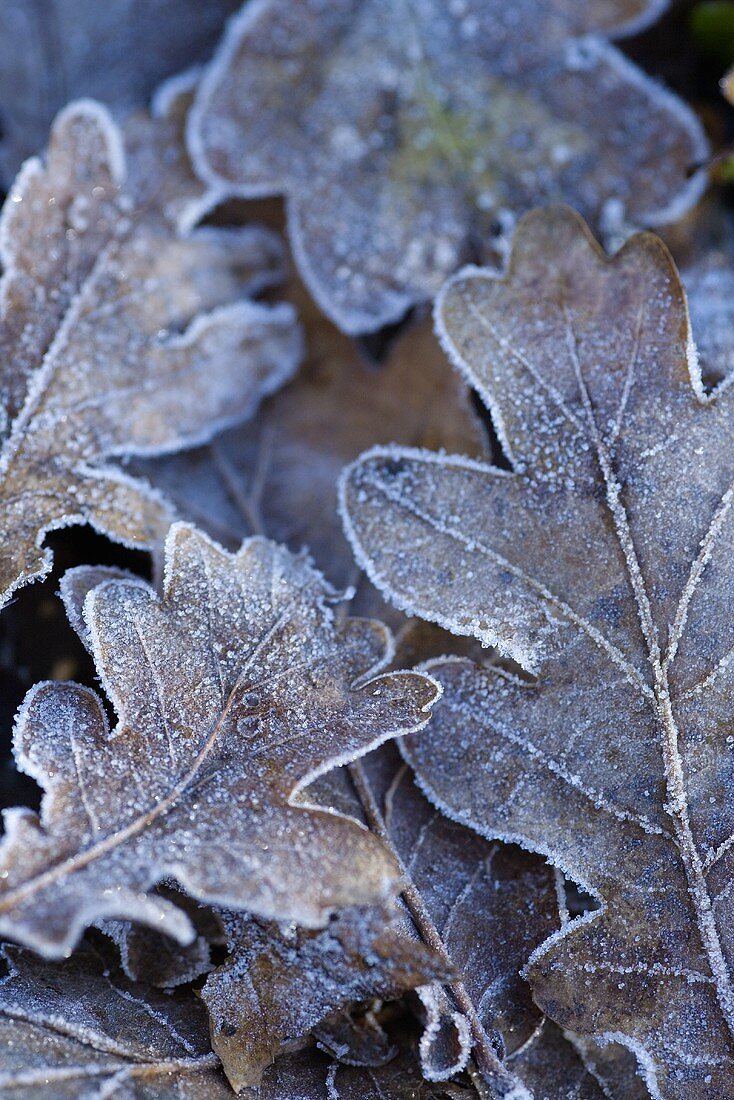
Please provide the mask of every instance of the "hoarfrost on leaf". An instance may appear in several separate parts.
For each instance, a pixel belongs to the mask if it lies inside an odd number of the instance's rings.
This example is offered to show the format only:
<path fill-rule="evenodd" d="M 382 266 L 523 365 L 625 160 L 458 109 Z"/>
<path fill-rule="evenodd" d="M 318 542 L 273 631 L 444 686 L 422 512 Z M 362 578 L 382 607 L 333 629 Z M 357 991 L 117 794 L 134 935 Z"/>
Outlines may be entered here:
<path fill-rule="evenodd" d="M 438 0 L 308 1 L 294 6 L 289 0 L 254 0 L 235 18 L 201 84 L 190 120 L 190 147 L 197 172 L 213 186 L 251 197 L 281 193 L 287 196 L 290 239 L 302 274 L 321 307 L 347 332 L 370 331 L 398 318 L 414 303 L 434 296 L 445 277 L 469 259 L 501 252 L 518 214 L 539 203 L 563 199 L 615 233 L 626 224 L 645 225 L 674 220 L 696 201 L 705 182 L 701 172 L 689 180 L 688 169 L 704 160 L 708 151 L 699 121 L 687 107 L 625 59 L 604 37 L 633 31 L 649 23 L 666 5 L 659 0 L 513 0 L 463 0 L 460 4 Z"/>
<path fill-rule="evenodd" d="M 426 984 L 418 991 L 425 1009 L 425 1027 L 420 1043 L 422 1071 L 428 1080 L 446 1080 L 465 1068 L 472 1055 L 493 1096 L 502 1097 L 514 1088 L 522 1095 L 523 1083 L 516 1075 L 514 1056 L 531 1039 L 542 1018 L 520 973 L 534 949 L 560 926 L 554 873 L 536 856 L 486 840 L 443 816 L 423 797 L 392 745 L 387 745 L 351 767 L 351 778 L 344 770 L 330 773 L 314 785 L 318 801 L 362 817 L 392 848 L 403 869 L 404 901 L 414 931 L 444 957 L 453 973 L 451 982 Z"/>
<path fill-rule="evenodd" d="M 476 1100 L 476 1091 L 459 1084 L 427 1082 L 423 1077 L 413 1049 L 411 1033 L 406 1027 L 397 1055 L 384 1065 L 365 1067 L 339 1064 L 318 1050 L 310 1049 L 281 1057 L 266 1071 L 261 1085 L 245 1089 L 239 1094 L 244 1100 Z"/>
<path fill-rule="evenodd" d="M 37 1100 L 39 1096 L 62 1100 L 98 1100 L 112 1096 L 159 1100 L 175 1095 L 183 1100 L 225 1100 L 232 1095 L 216 1056 L 210 1051 L 204 1013 L 193 995 L 171 996 L 145 985 L 129 982 L 93 944 L 87 944 L 70 959 L 54 963 L 40 960 L 29 951 L 5 944 L 0 950 L 7 973 L 0 981 L 0 1091 L 14 1100 Z"/>
<path fill-rule="evenodd" d="M 115 461 L 121 456 L 167 452 L 208 439 L 219 428 L 249 416 L 260 400 L 294 372 L 300 355 L 300 334 L 290 305 L 266 306 L 240 299 L 275 278 L 283 262 L 277 238 L 261 229 L 231 231 L 200 229 L 181 236 L 176 222 L 183 212 L 160 181 L 178 179 L 189 202 L 196 190 L 180 141 L 182 99 L 171 99 L 171 114 L 143 125 L 138 119 L 127 169 L 122 134 L 102 107 L 88 100 L 68 106 L 55 120 L 45 164 L 36 159 L 26 162 L 7 199 L 0 220 L 0 251 L 4 271 L 0 287 L 0 388 L 4 413 L 0 465 L 0 604 L 19 586 L 48 573 L 51 553 L 40 546 L 47 531 L 83 521 L 123 544 L 149 548 L 163 539 L 174 512 L 146 482 L 128 476 Z"/>
<path fill-rule="evenodd" d="M 580 1035 L 622 1042 L 636 1054 L 652 1096 L 675 1100 L 729 1100 L 734 1094 L 734 947 L 731 910 L 734 822 L 732 729 L 734 424 L 731 386 L 705 394 L 694 349 L 683 289 L 668 251 L 652 234 L 637 235 L 608 260 L 576 214 L 557 207 L 531 214 L 519 225 L 505 278 L 473 268 L 450 280 L 437 303 L 437 325 L 449 352 L 486 401 L 513 469 L 510 473 L 466 459 L 395 448 L 368 453 L 347 472 L 343 485 L 344 515 L 357 555 L 378 587 L 411 611 L 500 648 L 527 669 L 527 677 L 458 660 L 430 664 L 445 690 L 428 731 L 405 748 L 424 790 L 447 813 L 490 837 L 510 838 L 543 853 L 602 903 L 599 909 L 567 924 L 534 953 L 527 970 L 536 1002 L 552 1019 Z"/>
<path fill-rule="evenodd" d="M 359 1001 L 397 998 L 406 991 L 432 980 L 450 977 L 444 960 L 405 932 L 391 914 L 380 909 L 347 909 L 336 915 L 324 930 L 310 931 L 262 923 L 241 913 L 224 913 L 231 957 L 207 979 L 201 993 L 210 1015 L 212 1043 L 236 1092 L 246 1085 L 259 1084 L 264 1069 L 282 1052 L 304 1046 L 314 1029 Z"/>
<path fill-rule="evenodd" d="M 378 622 L 356 619 L 335 622 L 332 591 L 308 562 L 261 538 L 247 540 L 236 555 L 229 555 L 190 525 L 176 524 L 167 538 L 164 595 L 139 580 L 110 580 L 93 589 L 85 599 L 84 614 L 98 673 L 119 718 L 110 732 L 101 700 L 93 691 L 74 684 L 42 683 L 30 691 L 17 717 L 15 759 L 45 790 L 40 817 L 24 808 L 6 811 L 6 835 L 0 849 L 0 931 L 53 958 L 71 950 L 86 925 L 105 917 L 145 922 L 185 942 L 194 938 L 191 923 L 179 906 L 149 888 L 168 877 L 198 900 L 310 926 L 323 925 L 332 909 L 382 900 L 397 888 L 395 862 L 383 844 L 355 821 L 299 801 L 299 790 L 318 774 L 354 758 L 390 737 L 423 727 L 437 692 L 436 682 L 414 672 L 379 674 L 391 655 L 390 633 Z"/>

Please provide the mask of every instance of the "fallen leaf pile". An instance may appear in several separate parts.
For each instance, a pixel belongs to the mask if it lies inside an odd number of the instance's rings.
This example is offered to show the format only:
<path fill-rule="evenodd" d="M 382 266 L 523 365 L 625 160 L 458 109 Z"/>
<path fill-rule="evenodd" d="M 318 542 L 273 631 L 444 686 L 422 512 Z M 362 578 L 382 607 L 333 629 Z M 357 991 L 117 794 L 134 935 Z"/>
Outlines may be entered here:
<path fill-rule="evenodd" d="M 734 1100 L 734 239 L 731 81 L 716 85 L 734 62 L 734 6 L 699 0 L 669 8 L 665 0 L 363 0 L 236 0 L 33 4 L 0 3 L 0 331 L 0 1097 L 32 1100 Z"/>

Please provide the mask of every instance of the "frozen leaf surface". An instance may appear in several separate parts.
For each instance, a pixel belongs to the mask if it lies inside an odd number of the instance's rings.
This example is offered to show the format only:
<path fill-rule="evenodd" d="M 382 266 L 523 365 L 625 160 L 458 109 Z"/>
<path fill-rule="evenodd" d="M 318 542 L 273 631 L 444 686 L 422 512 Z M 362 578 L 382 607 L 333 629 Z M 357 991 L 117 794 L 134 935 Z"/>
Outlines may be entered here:
<path fill-rule="evenodd" d="M 570 1036 L 571 1041 L 578 1051 L 579 1055 L 593 1079 L 599 1082 L 605 1096 L 613 1100 L 649 1100 L 650 1093 L 644 1083 L 633 1054 L 625 1047 L 616 1043 L 610 1043 L 601 1047 L 591 1040 L 583 1040 L 576 1036 Z M 550 1028 L 558 1036 L 558 1029 L 550 1024 L 546 1024 L 546 1029 Z"/>
<path fill-rule="evenodd" d="M 598 1081 L 589 1071 L 582 1060 L 557 1026 L 545 1020 L 538 1034 L 518 1055 L 511 1063 L 515 1072 L 519 1074 L 530 1089 L 533 1100 L 603 1100 L 608 1094 L 602 1090 Z M 626 1096 L 631 1100 L 636 1095 L 631 1092 Z M 617 1100 L 623 1100 L 621 1093 Z"/>
<path fill-rule="evenodd" d="M 0 981 L 0 1093 L 15 1100 L 36 1100 L 41 1096 L 61 1100 L 102 1100 L 111 1096 L 134 1100 L 164 1100 L 174 1095 L 182 1100 L 225 1100 L 233 1095 L 208 1043 L 205 1015 L 193 994 L 173 998 L 147 986 L 131 983 L 89 945 L 68 960 L 51 964 L 18 947 L 6 946 L 0 950 L 8 973 Z"/>
<path fill-rule="evenodd" d="M 0 223 L 0 255 L 4 271 L 0 289 L 0 390 L 4 412 L 0 468 L 0 600 L 5 601 L 16 587 L 49 571 L 51 554 L 40 547 L 47 531 L 83 521 L 124 544 L 149 547 L 163 538 L 173 511 L 149 485 L 126 475 L 114 460 L 120 456 L 166 452 L 207 439 L 217 430 L 250 414 L 262 396 L 277 387 L 295 370 L 300 353 L 300 335 L 290 305 L 267 307 L 240 299 L 250 289 L 272 278 L 280 263 L 277 241 L 261 230 L 178 232 L 163 189 L 158 206 L 139 180 L 160 179 L 180 117 L 172 100 L 172 115 L 150 126 L 146 146 L 139 128 L 127 177 L 122 135 L 101 106 L 86 100 L 64 110 L 55 123 L 46 160 L 27 161 L 7 198 Z M 170 174 L 188 177 L 181 156 Z"/>
<path fill-rule="evenodd" d="M 18 4 L 11 0 L 2 0 L 0 7 L 0 116 L 3 134 L 0 144 L 0 180 L 7 186 L 24 160 L 44 148 L 54 115 L 72 99 L 89 95 L 119 110 L 144 105 L 158 83 L 193 64 L 207 60 L 227 17 L 238 8 L 237 0 L 212 0 L 202 5 L 190 0 L 157 0 L 154 7 L 144 0 L 108 0 L 101 6 L 87 0 L 45 0 L 41 3 Z"/>
<path fill-rule="evenodd" d="M 214 186 L 249 196 L 286 194 L 291 241 L 299 267 L 316 299 L 345 332 L 371 331 L 400 316 L 412 303 L 434 296 L 446 275 L 471 256 L 501 247 L 516 215 L 539 203 L 564 199 L 598 223 L 647 225 L 673 219 L 693 203 L 702 190 L 703 178 L 687 179 L 689 166 L 706 158 L 706 143 L 697 119 L 683 104 L 632 66 L 605 38 L 647 25 L 665 5 L 659 0 L 531 0 L 370 2 L 309 0 L 296 6 L 286 0 L 264 0 L 246 5 L 230 26 L 216 57 L 203 79 L 191 117 L 190 146 L 197 171 Z"/>
<path fill-rule="evenodd" d="M 99 696 L 75 684 L 41 683 L 28 694 L 17 719 L 14 748 L 18 764 L 45 789 L 41 818 L 24 809 L 6 811 L 6 835 L 0 854 L 0 931 L 52 957 L 71 949 L 86 924 L 107 916 L 145 922 L 185 942 L 194 932 L 182 909 L 148 889 L 168 876 L 199 900 L 312 926 L 322 924 L 334 907 L 375 902 L 395 888 L 395 864 L 380 841 L 354 821 L 298 802 L 298 791 L 310 779 L 395 735 L 423 727 L 436 694 L 435 682 L 411 672 L 377 676 L 390 654 L 388 631 L 378 623 L 350 618 L 336 626 L 328 585 L 306 562 L 262 538 L 247 541 L 237 555 L 229 555 L 190 526 L 178 524 L 168 534 L 163 597 L 141 581 L 108 580 L 86 596 L 84 612 L 98 672 L 119 719 L 111 732 Z"/>
<path fill-rule="evenodd" d="M 732 914 L 734 827 L 732 728 L 734 424 L 730 387 L 705 395 L 692 343 L 684 292 L 667 250 L 653 235 L 637 235 L 609 261 L 576 215 L 558 208 L 529 215 L 518 230 L 506 278 L 471 269 L 450 281 L 437 306 L 438 325 L 449 351 L 489 405 L 513 471 L 407 449 L 376 450 L 353 467 L 344 482 L 344 507 L 358 556 L 376 585 L 410 610 L 499 647 L 525 667 L 528 678 L 459 661 L 435 665 L 446 694 L 424 739 L 412 741 L 407 752 L 433 802 L 487 836 L 513 839 L 542 852 L 602 903 L 599 910 L 567 925 L 534 954 L 528 972 L 536 1001 L 555 1021 L 579 1034 L 620 1040 L 637 1053 L 653 1096 L 679 1100 L 734 1097 L 734 1016 Z"/>
<path fill-rule="evenodd" d="M 734 273 L 729 255 L 722 251 L 715 251 L 708 254 L 682 273 L 687 296 L 693 331 L 703 382 L 710 387 L 715 386 L 734 373 Z"/>
<path fill-rule="evenodd" d="M 391 838 L 405 863 L 475 1007 L 484 1029 L 509 1055 L 525 1043 L 540 1023 L 540 1013 L 531 1000 L 530 989 L 519 973 L 532 952 L 558 925 L 558 908 L 552 872 L 541 860 L 513 848 L 486 841 L 445 818 L 421 795 L 406 767 L 398 773 L 386 799 L 386 824 Z"/>
<path fill-rule="evenodd" d="M 297 551 L 306 546 L 318 565 L 335 584 L 345 586 L 356 583 L 358 574 L 338 517 L 336 484 L 343 466 L 372 444 L 393 442 L 463 451 L 480 458 L 488 454 L 483 429 L 470 404 L 467 387 L 447 369 L 446 359 L 427 321 L 420 322 L 400 336 L 383 366 L 369 365 L 353 342 L 327 320 L 300 284 L 292 281 L 289 296 L 305 329 L 306 361 L 294 381 L 264 403 L 257 418 L 217 437 L 208 447 L 143 463 L 140 468 L 175 504 L 179 512 L 226 543 L 235 545 L 246 535 L 264 533 Z M 363 613 L 366 603 L 356 604 Z"/>
<path fill-rule="evenodd" d="M 464 1069 L 472 1051 L 497 1097 L 512 1095 L 512 1087 L 521 1088 L 521 1082 L 503 1068 L 503 1056 L 514 1052 L 530 1039 L 542 1020 L 520 971 L 533 951 L 560 925 L 553 872 L 536 856 L 482 838 L 440 814 L 421 794 L 391 745 L 353 767 L 351 780 L 343 770 L 326 776 L 315 785 L 318 800 L 357 815 L 361 807 L 364 820 L 391 845 L 401 863 L 407 887 L 403 897 L 417 932 L 445 957 L 455 976 L 451 985 L 433 983 L 418 990 L 425 1009 L 425 1029 L 419 1045 L 424 1074 L 430 1079 L 447 1079 Z"/>
<path fill-rule="evenodd" d="M 208 978 L 201 993 L 210 1015 L 212 1040 L 234 1090 L 260 1082 L 263 1070 L 283 1051 L 304 1046 L 312 1030 L 354 1003 L 376 998 L 391 999 L 426 982 L 448 977 L 445 963 L 378 909 L 347 909 L 334 918 L 324 930 L 310 931 L 261 923 L 239 912 L 223 914 L 232 957 Z"/>

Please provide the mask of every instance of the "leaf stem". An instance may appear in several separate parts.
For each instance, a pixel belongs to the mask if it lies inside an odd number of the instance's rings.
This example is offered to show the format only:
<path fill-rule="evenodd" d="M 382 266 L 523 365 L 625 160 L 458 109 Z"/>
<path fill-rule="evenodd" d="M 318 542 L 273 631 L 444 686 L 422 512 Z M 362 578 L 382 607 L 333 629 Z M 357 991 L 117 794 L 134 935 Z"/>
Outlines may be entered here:
<path fill-rule="evenodd" d="M 445 948 L 441 936 L 391 839 L 382 813 L 371 789 L 361 761 L 356 761 L 348 765 L 349 774 L 371 830 L 389 847 L 400 868 L 403 885 L 402 896 L 420 936 L 446 964 L 448 969 L 454 970 L 453 963 Z M 457 980 L 446 985 L 457 1007 L 469 1021 L 474 1042 L 473 1052 L 476 1063 L 473 1073 L 468 1071 L 480 1100 L 498 1100 L 518 1084 L 500 1061 L 482 1024 L 476 1009 L 463 982 Z"/>

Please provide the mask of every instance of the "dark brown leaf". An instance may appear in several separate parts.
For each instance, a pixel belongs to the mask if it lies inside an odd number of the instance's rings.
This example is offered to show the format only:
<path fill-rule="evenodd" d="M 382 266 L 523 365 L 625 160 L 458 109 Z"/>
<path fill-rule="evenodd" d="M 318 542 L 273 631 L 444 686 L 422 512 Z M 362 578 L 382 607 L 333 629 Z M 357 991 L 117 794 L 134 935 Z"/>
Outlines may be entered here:
<path fill-rule="evenodd" d="M 128 1100 L 166 1100 L 174 1095 L 182 1100 L 226 1100 L 232 1096 L 216 1056 L 210 1050 L 204 1014 L 192 993 L 175 997 L 127 979 L 90 945 L 63 962 L 49 963 L 18 947 L 6 946 L 0 950 L 9 973 L 0 980 L 0 1093 L 11 1100 L 80 1100 L 101 1100 L 113 1097 Z"/>
<path fill-rule="evenodd" d="M 556 1026 L 546 1020 L 537 1036 L 518 1054 L 511 1064 L 531 1090 L 533 1100 L 602 1100 L 606 1094 L 600 1086 L 598 1081 L 588 1070 L 571 1045 Z M 627 1100 L 634 1100 L 631 1093 Z"/>
<path fill-rule="evenodd" d="M 519 229 L 506 278 L 475 270 L 460 275 L 446 287 L 436 313 L 448 348 L 490 406 L 513 472 L 455 458 L 397 449 L 372 452 L 351 470 L 344 484 L 345 505 L 360 560 L 379 587 L 415 612 L 502 648 L 534 675 L 524 678 L 458 661 L 434 666 L 446 692 L 425 739 L 412 741 L 407 753 L 435 804 L 488 836 L 517 839 L 547 856 L 602 903 L 599 910 L 567 925 L 534 954 L 527 972 L 538 1004 L 556 1021 L 581 1035 L 622 1041 L 636 1053 L 653 1096 L 676 1100 L 727 1100 L 734 1095 L 734 1004 L 731 905 L 734 821 L 731 689 L 734 645 L 732 523 L 734 440 L 731 387 L 704 394 L 680 281 L 665 247 L 651 235 L 636 236 L 609 261 L 575 214 L 559 208 L 529 215 Z"/>
<path fill-rule="evenodd" d="M 312 1049 L 283 1057 L 267 1070 L 260 1086 L 244 1090 L 240 1095 L 247 1100 L 476 1100 L 476 1092 L 472 1089 L 451 1083 L 430 1083 L 424 1080 L 408 1035 L 403 1034 L 401 1051 L 383 1067 L 355 1067 L 339 1064 L 320 1052 Z"/>
<path fill-rule="evenodd" d="M 529 987 L 519 974 L 533 950 L 559 925 L 557 898 L 553 874 L 537 857 L 483 839 L 442 816 L 424 799 L 390 745 L 356 767 L 353 783 L 345 771 L 333 772 L 315 785 L 318 800 L 342 812 L 359 813 L 361 799 L 363 818 L 391 845 L 402 865 L 407 887 L 404 899 L 418 933 L 445 955 L 457 976 L 450 987 L 434 983 L 419 990 L 427 1014 L 420 1049 L 423 1072 L 430 1079 L 447 1079 L 465 1068 L 473 1047 L 496 1096 L 510 1095 L 514 1086 L 522 1098 L 522 1084 L 501 1068 L 503 1054 L 517 1050 L 536 1030 L 542 1018 L 531 1000 Z"/>
<path fill-rule="evenodd" d="M 313 1030 L 354 1003 L 377 998 L 395 998 L 423 983 L 450 977 L 444 959 L 436 956 L 381 910 L 347 909 L 335 917 L 323 931 L 310 932 L 293 927 L 283 928 L 253 920 L 240 912 L 223 914 L 231 955 L 229 961 L 208 977 L 201 993 L 210 1015 L 212 1042 L 234 1089 L 259 1083 L 264 1070 L 280 1053 L 304 1046 Z"/>
<path fill-rule="evenodd" d="M 7 833 L 0 852 L 0 930 L 51 957 L 70 950 L 87 924 L 104 916 L 141 921 L 187 942 L 194 933 L 185 913 L 163 897 L 145 891 L 168 876 L 199 900 L 314 926 L 324 923 L 331 911 L 344 905 L 373 903 L 396 889 L 394 862 L 382 843 L 353 820 L 299 803 L 299 790 L 319 773 L 362 754 L 389 737 L 424 726 L 437 689 L 432 681 L 413 673 L 378 674 L 390 652 L 389 632 L 375 621 L 348 619 L 337 625 L 329 603 L 334 595 L 318 572 L 277 545 L 255 537 L 231 556 L 188 525 L 177 524 L 168 535 L 163 597 L 138 580 L 108 580 L 85 597 L 84 614 L 99 675 L 119 717 L 112 732 L 97 694 L 74 684 L 42 683 L 30 692 L 16 720 L 15 759 L 45 790 L 41 819 L 26 809 L 6 811 Z"/>
<path fill-rule="evenodd" d="M 117 946 L 123 971 L 133 981 L 143 981 L 160 988 L 172 988 L 192 982 L 213 969 L 211 958 L 211 945 L 223 945 L 226 941 L 221 920 L 216 910 L 201 905 L 180 891 L 164 885 L 157 889 L 157 893 L 185 912 L 195 931 L 195 937 L 190 943 L 182 944 L 155 928 L 130 921 L 103 920 L 97 925 Z"/>

